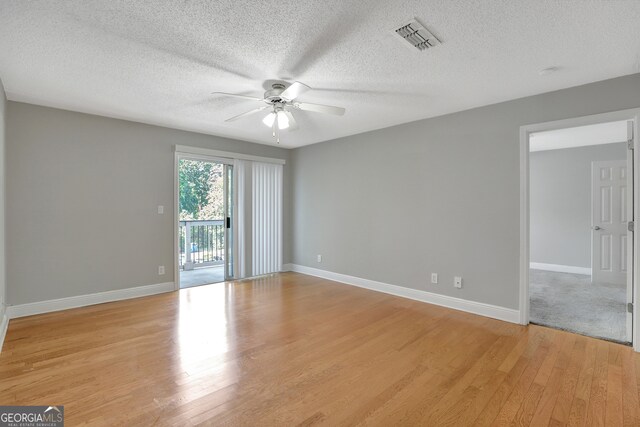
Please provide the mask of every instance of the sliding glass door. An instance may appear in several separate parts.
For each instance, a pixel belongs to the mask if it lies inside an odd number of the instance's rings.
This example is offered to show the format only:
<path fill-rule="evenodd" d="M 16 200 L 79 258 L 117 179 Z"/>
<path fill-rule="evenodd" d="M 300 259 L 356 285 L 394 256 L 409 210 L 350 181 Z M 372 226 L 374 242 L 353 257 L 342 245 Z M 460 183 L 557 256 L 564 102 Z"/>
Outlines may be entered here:
<path fill-rule="evenodd" d="M 180 287 L 184 288 L 220 282 L 234 278 L 233 241 L 233 205 L 233 166 L 230 161 L 193 156 L 178 156 L 178 199 L 179 203 L 178 216 L 178 262 Z"/>

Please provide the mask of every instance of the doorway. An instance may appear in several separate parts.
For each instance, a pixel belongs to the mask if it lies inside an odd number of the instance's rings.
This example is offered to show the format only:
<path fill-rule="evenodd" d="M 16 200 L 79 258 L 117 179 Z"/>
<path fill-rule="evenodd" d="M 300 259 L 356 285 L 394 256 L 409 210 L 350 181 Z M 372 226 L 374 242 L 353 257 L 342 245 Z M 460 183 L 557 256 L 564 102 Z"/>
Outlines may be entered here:
<path fill-rule="evenodd" d="M 223 282 L 234 277 L 233 240 L 233 166 L 230 161 L 209 159 L 203 157 L 177 156 L 178 196 L 178 258 L 177 263 L 179 271 L 178 278 L 180 288 L 185 288 Z"/>
<path fill-rule="evenodd" d="M 521 195 L 521 324 L 533 323 L 623 343 L 634 343 L 635 261 L 633 255 L 637 244 L 632 231 L 637 202 L 637 176 L 633 173 L 637 156 L 634 139 L 638 110 L 619 112 L 521 127 Z"/>

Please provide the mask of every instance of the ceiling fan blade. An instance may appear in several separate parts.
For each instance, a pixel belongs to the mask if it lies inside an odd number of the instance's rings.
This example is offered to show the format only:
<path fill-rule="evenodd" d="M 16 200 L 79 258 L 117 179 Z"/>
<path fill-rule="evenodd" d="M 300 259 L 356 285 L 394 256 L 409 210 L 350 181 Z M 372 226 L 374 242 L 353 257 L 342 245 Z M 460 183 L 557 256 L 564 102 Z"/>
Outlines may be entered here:
<path fill-rule="evenodd" d="M 248 111 L 225 120 L 225 122 L 231 122 L 239 119 L 243 117 L 251 115 L 269 108 L 269 106 L 264 106 L 259 108 Z"/>
<path fill-rule="evenodd" d="M 215 95 L 221 95 L 225 96 L 238 98 L 259 101 L 263 101 L 263 99 L 261 98 L 254 97 L 236 94 L 220 92 L 213 92 L 210 94 Z"/>
<path fill-rule="evenodd" d="M 330 114 L 337 115 L 344 115 L 347 109 L 340 107 L 308 103 L 293 103 L 294 107 L 301 110 L 315 112 Z"/>
<path fill-rule="evenodd" d="M 293 115 L 290 111 L 286 111 L 285 109 L 284 113 L 288 119 L 289 125 L 288 129 L 289 131 L 293 131 L 299 129 L 299 127 Z"/>
<path fill-rule="evenodd" d="M 280 97 L 289 100 L 293 100 L 297 98 L 297 97 L 311 89 L 310 87 L 297 81 L 292 84 L 280 94 Z"/>

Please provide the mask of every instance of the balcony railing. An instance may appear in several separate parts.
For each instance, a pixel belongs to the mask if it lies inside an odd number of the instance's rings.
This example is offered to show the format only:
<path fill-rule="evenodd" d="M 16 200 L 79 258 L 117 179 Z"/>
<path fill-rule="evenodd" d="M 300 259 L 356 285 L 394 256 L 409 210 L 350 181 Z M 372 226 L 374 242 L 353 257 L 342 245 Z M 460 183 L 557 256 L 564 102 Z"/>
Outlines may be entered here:
<path fill-rule="evenodd" d="M 181 221 L 179 223 L 180 249 L 179 264 L 181 270 L 190 270 L 194 268 L 201 267 L 219 265 L 224 264 L 224 220 L 203 220 Z"/>

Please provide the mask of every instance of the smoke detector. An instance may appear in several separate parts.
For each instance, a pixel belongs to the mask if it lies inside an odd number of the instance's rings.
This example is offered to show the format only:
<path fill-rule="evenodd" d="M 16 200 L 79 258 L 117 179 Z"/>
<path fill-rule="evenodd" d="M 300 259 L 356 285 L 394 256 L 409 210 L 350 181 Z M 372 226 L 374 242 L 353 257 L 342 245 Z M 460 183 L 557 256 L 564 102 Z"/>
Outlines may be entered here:
<path fill-rule="evenodd" d="M 424 51 L 442 43 L 437 38 L 415 19 L 407 23 L 406 23 L 395 30 L 395 34 L 420 51 Z"/>

